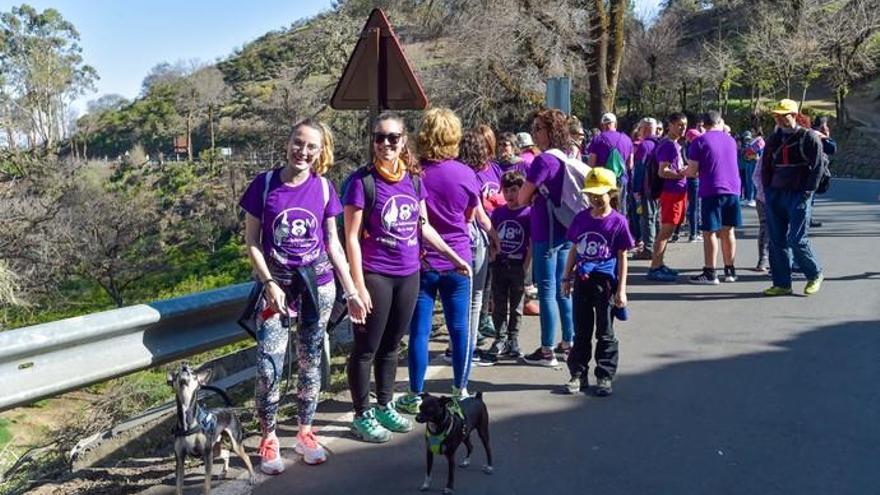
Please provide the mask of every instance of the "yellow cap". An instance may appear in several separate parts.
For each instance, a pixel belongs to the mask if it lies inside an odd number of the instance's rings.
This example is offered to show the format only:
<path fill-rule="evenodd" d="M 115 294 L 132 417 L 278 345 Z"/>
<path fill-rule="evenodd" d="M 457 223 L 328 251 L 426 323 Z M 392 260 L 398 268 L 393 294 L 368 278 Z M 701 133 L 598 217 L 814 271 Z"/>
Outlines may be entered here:
<path fill-rule="evenodd" d="M 774 114 L 780 115 L 793 114 L 797 114 L 799 111 L 798 107 L 798 103 L 790 99 L 781 99 L 777 104 L 771 111 Z"/>
<path fill-rule="evenodd" d="M 601 195 L 617 189 L 616 182 L 616 174 L 612 171 L 603 167 L 595 167 L 589 171 L 585 178 L 584 188 L 581 190 L 586 193 Z"/>

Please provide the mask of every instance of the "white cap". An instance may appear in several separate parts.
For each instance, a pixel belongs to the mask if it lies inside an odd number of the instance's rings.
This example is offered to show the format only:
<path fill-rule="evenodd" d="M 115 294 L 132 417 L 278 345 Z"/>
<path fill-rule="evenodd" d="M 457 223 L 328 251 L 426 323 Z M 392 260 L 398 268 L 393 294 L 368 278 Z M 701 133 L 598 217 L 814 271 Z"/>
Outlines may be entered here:
<path fill-rule="evenodd" d="M 640 125 L 647 125 L 652 127 L 656 127 L 659 125 L 657 120 L 653 118 L 649 117 L 645 117 L 640 121 Z"/>
<path fill-rule="evenodd" d="M 601 123 L 602 124 L 617 123 L 617 118 L 614 113 L 609 112 L 604 114 L 603 114 L 600 121 Z"/>
<path fill-rule="evenodd" d="M 517 144 L 519 148 L 523 148 L 531 146 L 535 146 L 533 140 L 530 134 L 526 132 L 521 132 L 516 134 Z"/>

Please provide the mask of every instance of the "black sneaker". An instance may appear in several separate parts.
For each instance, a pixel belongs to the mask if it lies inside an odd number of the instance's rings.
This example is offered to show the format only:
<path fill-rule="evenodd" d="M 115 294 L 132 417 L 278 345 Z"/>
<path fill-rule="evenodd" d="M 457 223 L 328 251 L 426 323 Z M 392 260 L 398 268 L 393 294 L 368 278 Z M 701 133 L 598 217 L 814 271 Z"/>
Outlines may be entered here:
<path fill-rule="evenodd" d="M 571 350 L 571 346 L 565 346 L 560 342 L 553 351 L 559 361 L 566 362 L 570 354 Z"/>
<path fill-rule="evenodd" d="M 594 392 L 596 396 L 603 397 L 609 396 L 613 393 L 612 382 L 611 378 L 606 377 L 604 378 L 599 378 Z"/>
<path fill-rule="evenodd" d="M 500 337 L 495 340 L 488 351 L 489 354 L 497 356 L 506 354 L 509 344 L 508 340 L 504 337 Z"/>
<path fill-rule="evenodd" d="M 724 266 L 724 282 L 732 283 L 737 281 L 735 266 Z"/>
<path fill-rule="evenodd" d="M 691 284 L 702 285 L 719 285 L 720 282 L 714 270 L 704 269 L 701 274 L 690 278 L 689 281 Z"/>
<path fill-rule="evenodd" d="M 516 338 L 512 338 L 508 340 L 506 352 L 504 354 L 505 356 L 517 359 L 523 356 L 523 354 L 517 339 Z"/>
<path fill-rule="evenodd" d="M 523 357 L 524 362 L 528 364 L 547 367 L 555 367 L 559 365 L 559 363 L 553 351 L 549 350 L 546 351 L 540 347 L 532 353 Z"/>
<path fill-rule="evenodd" d="M 498 359 L 496 356 L 477 348 L 473 351 L 472 362 L 475 366 L 486 367 L 492 366 L 496 364 Z"/>
<path fill-rule="evenodd" d="M 447 347 L 445 351 L 444 350 L 444 354 L 443 358 L 445 362 L 451 364 L 452 362 L 452 353 L 451 348 Z"/>

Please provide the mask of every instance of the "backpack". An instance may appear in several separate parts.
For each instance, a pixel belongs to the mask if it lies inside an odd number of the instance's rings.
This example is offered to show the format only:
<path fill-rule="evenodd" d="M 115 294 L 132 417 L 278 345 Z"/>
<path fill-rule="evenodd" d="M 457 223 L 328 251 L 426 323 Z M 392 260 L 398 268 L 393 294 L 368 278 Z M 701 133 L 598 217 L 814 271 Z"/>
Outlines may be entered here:
<path fill-rule="evenodd" d="M 586 197 L 581 191 L 584 186 L 585 178 L 591 168 L 577 158 L 570 158 L 563 152 L 557 149 L 548 149 L 548 153 L 561 161 L 564 167 L 564 174 L 562 180 L 561 194 L 558 200 L 558 206 L 551 198 L 545 183 L 538 188 L 547 200 L 548 208 L 557 221 L 566 227 L 570 226 L 573 219 L 577 214 L 589 207 Z"/>
<path fill-rule="evenodd" d="M 659 147 L 666 139 L 659 142 L 652 151 L 646 156 L 644 161 L 645 173 L 645 191 L 649 196 L 651 200 L 658 200 L 662 192 L 664 180 L 660 175 L 660 164 L 656 156 L 656 152 Z"/>
<path fill-rule="evenodd" d="M 620 152 L 616 147 L 612 147 L 607 160 L 604 166 L 608 169 L 614 172 L 618 179 L 622 176 L 625 170 L 625 162 Z"/>
<path fill-rule="evenodd" d="M 813 184 L 805 184 L 809 190 L 813 190 L 816 194 L 824 194 L 830 189 L 831 177 L 829 156 L 825 153 L 820 138 L 820 144 L 817 150 L 819 163 L 818 166 L 820 170 L 816 178 L 817 182 Z M 798 133 L 798 147 L 801 158 L 806 158 L 804 147 L 805 140 L 811 133 L 815 133 L 815 131 L 801 127 Z M 778 164 L 783 148 L 792 141 L 790 140 L 778 144 L 772 153 L 771 164 Z M 767 171 L 761 171 L 766 175 L 762 178 L 765 186 L 769 185 L 772 177 L 774 167 L 768 167 Z M 813 175 L 813 171 L 811 169 L 806 178 L 808 178 Z"/>

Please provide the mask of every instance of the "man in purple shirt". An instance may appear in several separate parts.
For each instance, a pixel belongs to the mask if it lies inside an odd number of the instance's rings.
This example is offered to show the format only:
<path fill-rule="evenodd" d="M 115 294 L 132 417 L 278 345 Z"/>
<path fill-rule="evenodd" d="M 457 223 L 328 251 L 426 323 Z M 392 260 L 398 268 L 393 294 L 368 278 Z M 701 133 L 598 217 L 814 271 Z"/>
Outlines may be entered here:
<path fill-rule="evenodd" d="M 625 217 L 627 213 L 628 185 L 628 177 L 632 172 L 634 163 L 633 144 L 629 136 L 617 130 L 617 117 L 611 112 L 604 114 L 601 118 L 601 131 L 599 135 L 594 137 L 587 148 L 588 158 L 588 165 L 592 168 L 597 166 L 604 167 L 607 163 L 613 148 L 619 152 L 625 164 L 625 170 L 618 177 L 619 202 L 618 209 Z"/>
<path fill-rule="evenodd" d="M 721 237 L 721 246 L 724 263 L 724 282 L 736 282 L 736 275 L 734 266 L 736 243 L 734 229 L 742 224 L 739 198 L 741 183 L 738 169 L 736 141 L 724 130 L 725 125 L 720 113 L 716 111 L 709 111 L 702 116 L 702 123 L 707 131 L 689 145 L 686 175 L 690 177 L 699 176 L 700 181 L 698 194 L 701 201 L 701 229 L 704 233 L 704 268 L 701 274 L 690 279 L 691 283 L 705 285 L 716 285 L 720 283 L 715 271 L 715 264 L 718 248 L 718 237 Z"/>

